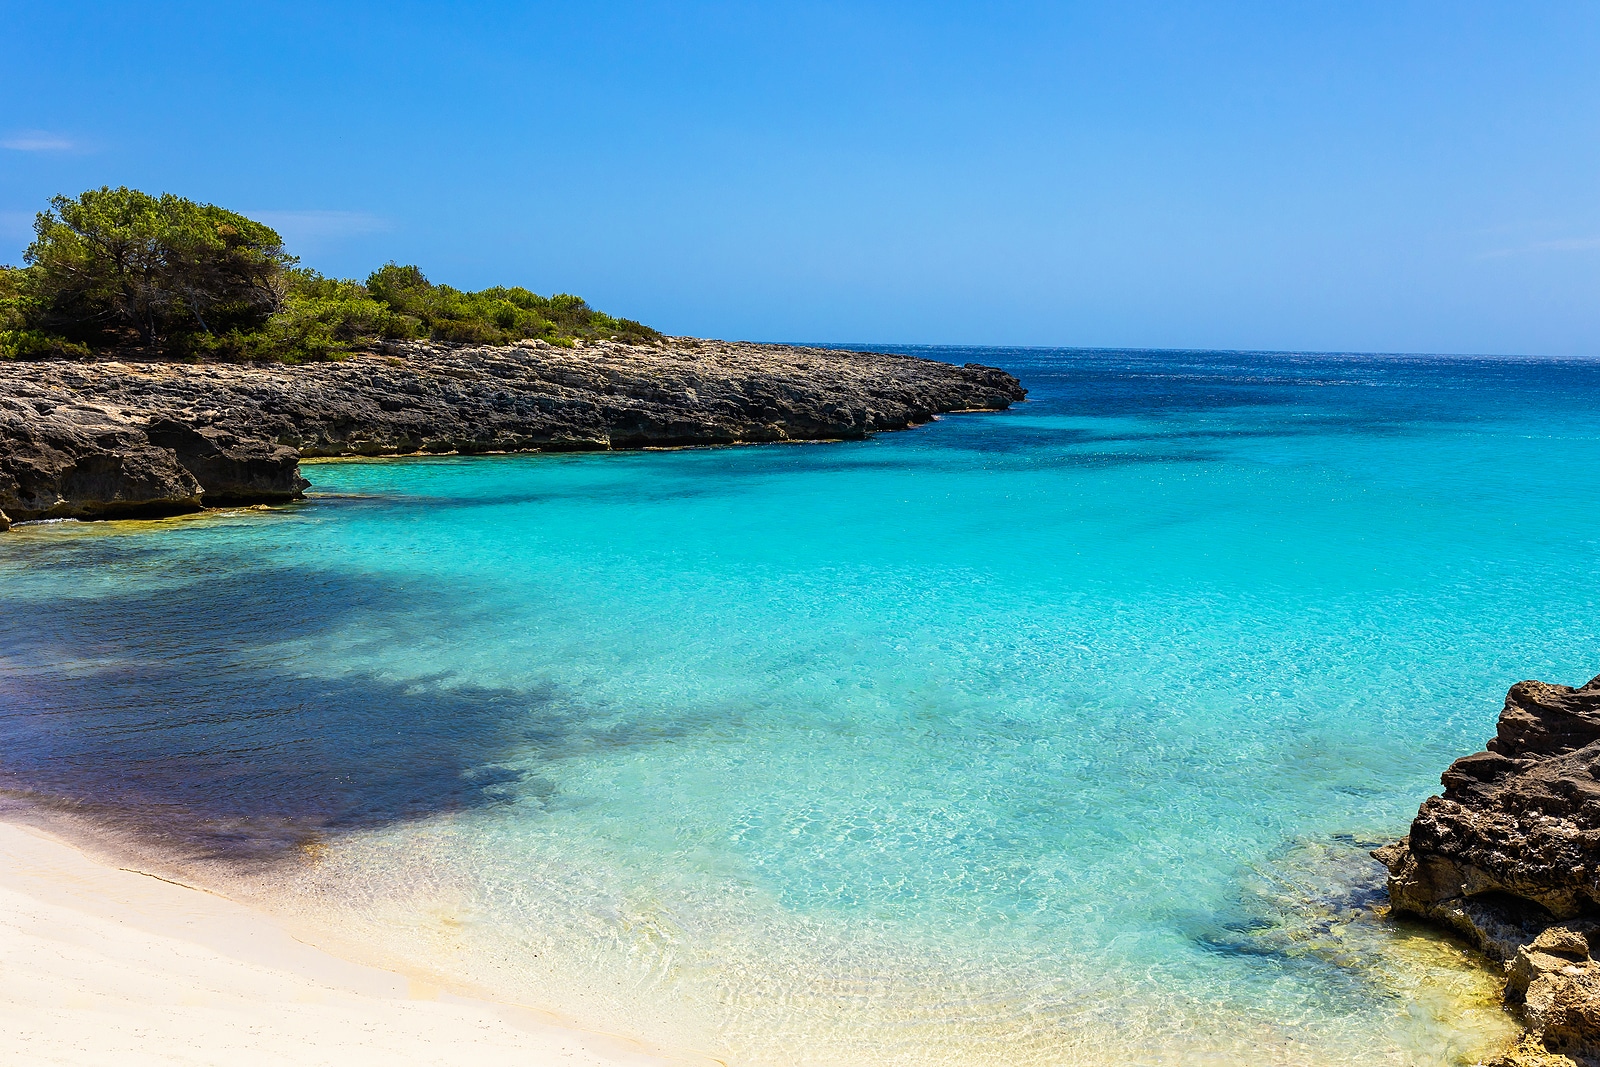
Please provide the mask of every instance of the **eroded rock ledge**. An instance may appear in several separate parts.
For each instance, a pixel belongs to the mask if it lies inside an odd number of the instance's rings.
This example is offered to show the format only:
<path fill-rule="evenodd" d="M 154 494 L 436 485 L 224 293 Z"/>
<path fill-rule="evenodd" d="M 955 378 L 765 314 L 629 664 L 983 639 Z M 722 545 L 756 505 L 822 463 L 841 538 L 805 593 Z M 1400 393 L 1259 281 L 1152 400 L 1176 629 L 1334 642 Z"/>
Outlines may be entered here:
<path fill-rule="evenodd" d="M 285 501 L 301 495 L 300 457 L 460 452 L 563 451 L 858 438 L 927 422 L 942 412 L 1003 409 L 1026 395 L 1014 376 L 976 364 L 960 366 L 903 356 L 677 338 L 656 347 L 597 342 L 569 350 L 531 341 L 501 348 L 463 348 L 420 342 L 394 344 L 338 362 L 295 366 L 53 362 L 0 364 L 0 530 L 11 520 L 65 517 L 91 518 L 171 514 L 211 505 Z"/>
<path fill-rule="evenodd" d="M 1499 1062 L 1506 1067 L 1600 1063 L 1600 677 L 1579 688 L 1527 680 L 1512 687 L 1487 750 L 1457 760 L 1443 775 L 1444 795 L 1424 801 L 1406 839 L 1373 853 L 1390 870 L 1389 891 L 1393 910 L 1439 923 L 1461 934 L 1507 968 L 1506 1002 L 1522 1012 L 1529 1028 L 1521 1046 Z"/>

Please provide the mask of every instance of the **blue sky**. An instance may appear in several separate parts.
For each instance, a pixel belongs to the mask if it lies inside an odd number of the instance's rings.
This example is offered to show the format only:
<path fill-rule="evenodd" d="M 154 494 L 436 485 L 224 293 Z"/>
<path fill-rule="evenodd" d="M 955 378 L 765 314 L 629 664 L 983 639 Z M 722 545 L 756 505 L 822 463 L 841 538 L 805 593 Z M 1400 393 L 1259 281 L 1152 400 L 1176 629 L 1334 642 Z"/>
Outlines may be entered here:
<path fill-rule="evenodd" d="M 19 263 L 32 215 L 53 194 L 118 183 L 222 204 L 274 223 L 309 266 L 356 277 L 389 259 L 419 263 L 433 279 L 467 287 L 504 283 L 584 294 L 594 305 L 680 333 L 753 339 L 1600 355 L 1600 6 L 1591 3 L 835 4 L 24 4 L 0 0 L 0 260 Z"/>

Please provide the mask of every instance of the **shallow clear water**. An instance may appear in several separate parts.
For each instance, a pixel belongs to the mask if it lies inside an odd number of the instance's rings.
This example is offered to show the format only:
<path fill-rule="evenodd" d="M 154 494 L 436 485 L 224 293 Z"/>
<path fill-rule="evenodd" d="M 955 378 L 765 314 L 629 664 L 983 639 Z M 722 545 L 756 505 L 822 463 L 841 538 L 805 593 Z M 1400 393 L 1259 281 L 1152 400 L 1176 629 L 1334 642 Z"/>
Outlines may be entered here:
<path fill-rule="evenodd" d="M 1491 982 L 1449 944 L 1373 917 L 1379 883 L 1364 850 L 1399 834 L 1450 758 L 1482 746 L 1508 685 L 1527 676 L 1578 684 L 1599 669 L 1597 601 L 1600 364 L 1360 357 L 936 349 L 930 355 L 1006 366 L 1032 390 L 1029 404 L 858 443 L 608 455 L 447 458 L 308 465 L 315 493 L 307 504 L 160 523 L 32 526 L 0 539 L 0 785 L 134 827 L 188 863 L 386 955 L 599 1025 L 746 1063 L 1458 1063 L 1507 1036 Z"/>

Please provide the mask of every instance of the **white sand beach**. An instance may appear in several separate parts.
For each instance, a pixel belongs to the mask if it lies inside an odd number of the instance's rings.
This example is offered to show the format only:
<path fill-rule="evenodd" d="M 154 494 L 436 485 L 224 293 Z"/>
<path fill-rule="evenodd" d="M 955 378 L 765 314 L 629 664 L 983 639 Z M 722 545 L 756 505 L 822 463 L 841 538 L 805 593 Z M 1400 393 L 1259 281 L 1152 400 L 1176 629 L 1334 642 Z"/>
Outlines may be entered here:
<path fill-rule="evenodd" d="M 273 919 L 218 895 L 97 860 L 66 841 L 27 825 L 0 821 L 0 1061 L 9 1064 L 297 1064 L 562 1065 L 602 1067 L 684 1062 L 609 1036 L 573 1030 L 526 1008 L 454 996 L 403 975 L 352 963 L 297 940 Z"/>

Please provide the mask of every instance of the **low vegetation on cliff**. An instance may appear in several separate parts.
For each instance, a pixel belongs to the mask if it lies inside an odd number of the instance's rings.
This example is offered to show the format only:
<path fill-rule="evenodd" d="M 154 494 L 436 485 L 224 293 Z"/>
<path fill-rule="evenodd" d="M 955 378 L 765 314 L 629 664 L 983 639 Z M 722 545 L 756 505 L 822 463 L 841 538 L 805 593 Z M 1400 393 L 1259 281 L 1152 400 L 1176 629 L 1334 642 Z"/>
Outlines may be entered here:
<path fill-rule="evenodd" d="M 418 339 L 494 346 L 528 338 L 566 346 L 578 339 L 614 339 L 636 343 L 660 340 L 659 333 L 637 322 L 608 316 L 572 295 L 541 296 L 521 287 L 497 287 L 472 292 L 430 282 L 417 266 L 385 265 L 362 282 L 325 277 L 299 265 L 272 228 L 232 211 L 167 194 L 158 197 L 124 187 L 104 187 L 73 198 L 59 196 L 37 218 L 23 268 L 0 267 L 0 359 L 82 358 L 105 352 L 193 360 L 325 360 L 386 340 Z"/>

